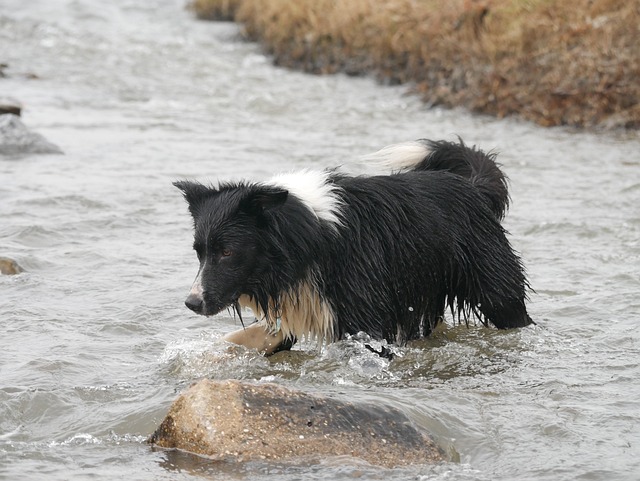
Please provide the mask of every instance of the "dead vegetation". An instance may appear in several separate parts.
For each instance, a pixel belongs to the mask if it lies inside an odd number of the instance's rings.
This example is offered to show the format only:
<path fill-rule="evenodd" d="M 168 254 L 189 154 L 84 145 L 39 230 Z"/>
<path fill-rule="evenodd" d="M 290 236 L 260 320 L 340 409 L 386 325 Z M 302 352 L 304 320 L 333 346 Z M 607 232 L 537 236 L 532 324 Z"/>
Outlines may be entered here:
<path fill-rule="evenodd" d="M 554 2 L 550 0 L 454 0 L 447 2 L 428 0 L 296 0 L 194 0 L 193 7 L 199 17 L 213 19 L 233 19 L 243 24 L 247 37 L 260 42 L 278 65 L 321 74 L 344 72 L 353 75 L 372 74 L 385 83 L 410 83 L 429 105 L 463 106 L 473 111 L 501 117 L 516 115 L 546 126 L 563 125 L 592 128 L 640 128 L 640 110 L 640 0 L 577 0 L 573 2 Z"/>

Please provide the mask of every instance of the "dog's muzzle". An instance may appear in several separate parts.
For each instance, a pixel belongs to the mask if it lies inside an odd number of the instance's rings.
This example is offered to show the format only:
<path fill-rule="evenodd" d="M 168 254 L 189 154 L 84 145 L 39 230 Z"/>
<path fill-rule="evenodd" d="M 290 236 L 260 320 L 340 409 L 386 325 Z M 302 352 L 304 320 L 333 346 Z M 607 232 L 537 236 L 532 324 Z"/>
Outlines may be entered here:
<path fill-rule="evenodd" d="M 190 293 L 185 301 L 186 307 L 199 314 L 203 314 L 204 303 L 203 298 L 196 294 Z"/>
<path fill-rule="evenodd" d="M 199 314 L 204 314 L 205 307 L 204 296 L 202 281 L 202 273 L 204 269 L 204 265 L 201 265 L 195 280 L 192 286 L 188 296 L 185 301 L 185 305 L 191 310 Z"/>

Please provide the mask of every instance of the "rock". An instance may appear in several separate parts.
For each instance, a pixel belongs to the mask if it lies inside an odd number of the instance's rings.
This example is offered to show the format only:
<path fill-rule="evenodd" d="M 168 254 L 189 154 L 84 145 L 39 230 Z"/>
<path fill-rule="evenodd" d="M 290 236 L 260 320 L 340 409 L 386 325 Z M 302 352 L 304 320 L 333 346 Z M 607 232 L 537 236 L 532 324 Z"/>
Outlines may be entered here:
<path fill-rule="evenodd" d="M 362 459 L 372 464 L 387 467 L 438 462 L 445 459 L 444 453 L 427 434 L 419 431 L 401 411 L 390 407 L 347 402 L 287 389 L 274 384 L 254 384 L 236 381 L 221 381 L 201 380 L 176 398 L 163 422 L 147 442 L 163 448 L 175 448 L 206 456 L 218 460 L 228 459 L 246 461 L 267 459 L 280 461 L 298 457 L 310 457 L 319 460 L 329 456 L 350 456 Z"/>
<path fill-rule="evenodd" d="M 14 275 L 23 272 L 23 270 L 14 260 L 4 257 L 0 257 L 0 274 L 7 275 Z"/>
<path fill-rule="evenodd" d="M 25 154 L 63 154 L 62 150 L 55 145 L 47 141 L 42 135 L 29 131 L 18 116 L 10 113 L 4 115 L 0 115 L 0 154 L 8 155 Z"/>
<path fill-rule="evenodd" d="M 11 114 L 18 116 L 22 115 L 21 114 L 21 107 L 18 105 L 6 103 L 1 99 L 0 100 L 0 115 Z"/>
<path fill-rule="evenodd" d="M 9 114 L 13 114 L 19 116 L 21 115 L 22 106 L 19 102 L 14 99 L 6 97 L 0 97 L 0 115 Z"/>

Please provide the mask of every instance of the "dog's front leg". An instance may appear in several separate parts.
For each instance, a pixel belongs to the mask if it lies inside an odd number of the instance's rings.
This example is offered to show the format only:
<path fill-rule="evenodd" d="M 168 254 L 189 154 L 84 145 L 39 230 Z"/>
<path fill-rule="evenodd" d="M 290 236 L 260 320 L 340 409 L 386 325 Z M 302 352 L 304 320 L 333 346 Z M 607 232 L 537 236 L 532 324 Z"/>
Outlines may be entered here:
<path fill-rule="evenodd" d="M 226 334 L 222 339 L 229 342 L 244 346 L 251 349 L 256 349 L 265 355 L 269 355 L 281 349 L 285 341 L 282 331 L 273 334 L 264 323 L 258 322 L 245 328 Z"/>

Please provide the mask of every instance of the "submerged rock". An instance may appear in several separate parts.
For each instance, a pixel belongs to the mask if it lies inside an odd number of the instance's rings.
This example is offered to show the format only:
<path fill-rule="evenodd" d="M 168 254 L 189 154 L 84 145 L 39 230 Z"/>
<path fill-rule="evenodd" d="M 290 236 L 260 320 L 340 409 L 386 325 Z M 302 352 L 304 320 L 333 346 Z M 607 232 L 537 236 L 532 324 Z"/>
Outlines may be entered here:
<path fill-rule="evenodd" d="M 18 116 L 14 114 L 0 115 L 0 154 L 8 155 L 29 154 L 63 154 L 62 149 L 46 140 L 42 135 L 32 132 L 26 127 Z"/>
<path fill-rule="evenodd" d="M 253 384 L 236 381 L 220 381 L 202 380 L 189 388 L 174 402 L 164 420 L 148 441 L 158 447 L 179 449 L 221 460 L 228 459 L 243 461 L 266 459 L 285 460 L 302 456 L 322 459 L 328 456 L 350 456 L 362 459 L 372 464 L 387 467 L 438 462 L 444 459 L 443 452 L 426 433 L 419 431 L 401 411 L 390 407 L 353 403 L 286 389 L 274 384 Z"/>
<path fill-rule="evenodd" d="M 0 274 L 5 275 L 14 275 L 23 272 L 23 270 L 14 260 L 4 257 L 0 257 Z"/>

